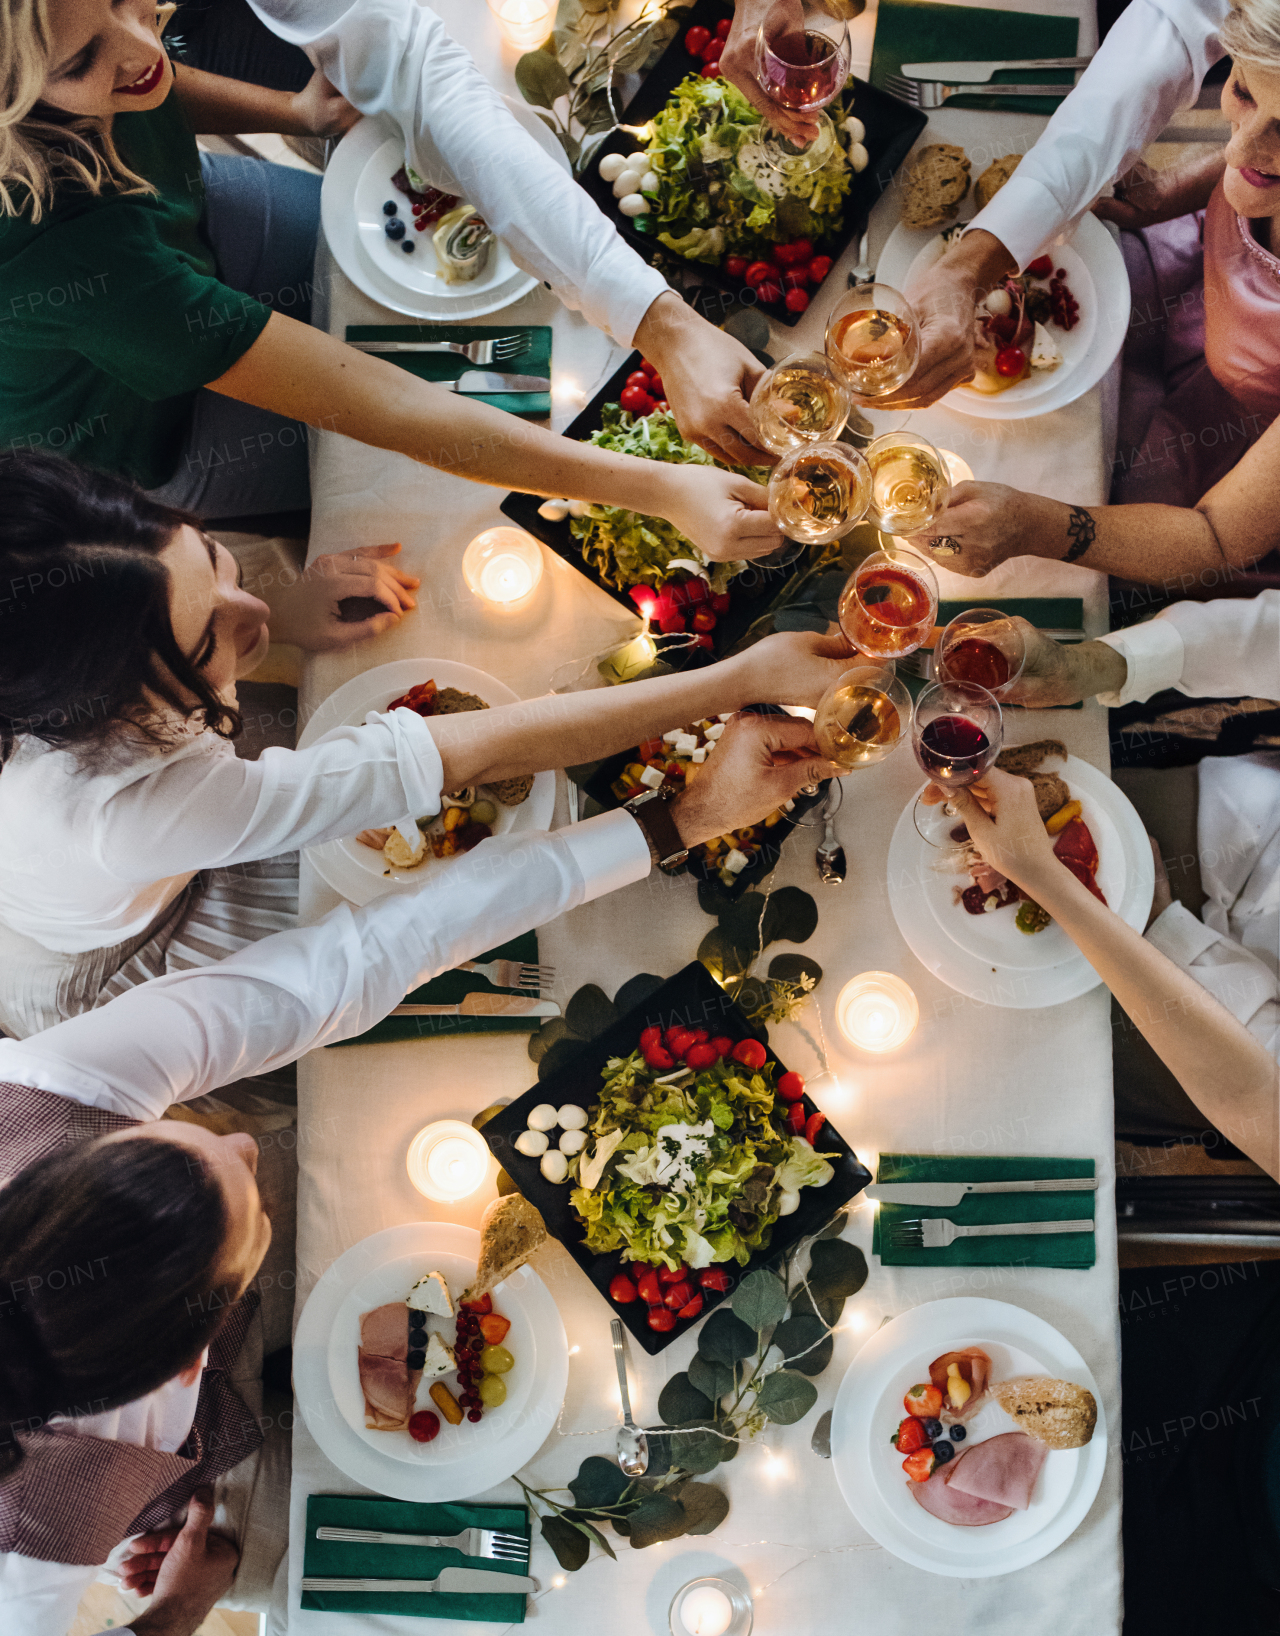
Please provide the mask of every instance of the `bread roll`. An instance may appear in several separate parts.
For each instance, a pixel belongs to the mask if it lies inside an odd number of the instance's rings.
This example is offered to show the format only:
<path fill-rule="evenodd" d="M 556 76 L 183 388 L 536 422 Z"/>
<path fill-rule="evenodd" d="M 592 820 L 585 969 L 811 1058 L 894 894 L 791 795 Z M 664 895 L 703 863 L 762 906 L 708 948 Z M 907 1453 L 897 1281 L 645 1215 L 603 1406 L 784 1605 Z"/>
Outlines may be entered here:
<path fill-rule="evenodd" d="M 1011 176 L 1019 163 L 1021 155 L 1010 154 L 993 161 L 982 173 L 975 183 L 975 200 L 980 210 L 984 208 Z"/>
<path fill-rule="evenodd" d="M 1070 1449 L 1085 1446 L 1091 1439 L 1097 1422 L 1097 1404 L 1091 1392 L 1072 1383 L 1045 1377 L 1022 1377 L 991 1385 L 989 1392 L 1022 1431 L 1053 1449 Z"/>

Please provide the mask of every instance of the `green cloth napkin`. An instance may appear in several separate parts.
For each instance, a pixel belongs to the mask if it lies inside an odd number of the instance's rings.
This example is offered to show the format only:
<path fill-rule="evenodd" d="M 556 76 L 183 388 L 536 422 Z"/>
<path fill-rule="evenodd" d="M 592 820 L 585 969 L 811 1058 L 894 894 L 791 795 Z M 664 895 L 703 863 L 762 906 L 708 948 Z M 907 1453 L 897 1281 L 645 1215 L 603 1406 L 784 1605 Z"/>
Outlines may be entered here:
<path fill-rule="evenodd" d="M 489 339 L 502 335 L 528 335 L 532 341 L 529 350 L 511 361 L 480 366 L 470 364 L 464 356 L 454 353 L 390 352 L 378 355 L 426 381 L 455 381 L 464 373 L 478 367 L 493 372 L 551 378 L 552 332 L 550 326 L 476 325 L 451 325 L 413 322 L 389 325 L 348 325 L 345 334 L 348 342 L 409 341 L 445 341 L 466 342 Z M 552 410 L 550 392 L 466 394 L 470 397 L 529 420 L 548 416 Z"/>
<path fill-rule="evenodd" d="M 870 75 L 871 83 L 882 90 L 887 75 L 899 73 L 905 62 L 1003 60 L 1077 55 L 1078 23 L 1074 18 L 979 8 L 939 3 L 935 0 L 879 0 Z M 1052 115 L 1062 103 L 1060 98 L 996 98 L 967 94 L 947 100 L 947 107 Z M 996 73 L 992 84 L 1072 84 L 1071 70 L 1019 70 Z M 998 153 L 992 152 L 974 167 L 973 180 Z"/>
<path fill-rule="evenodd" d="M 991 607 L 1012 617 L 1022 617 L 1042 629 L 1083 629 L 1083 604 L 1081 598 L 1012 598 L 983 600 L 939 601 L 936 623 L 942 628 L 960 614 L 976 606 Z M 907 688 L 914 701 L 929 683 L 904 668 L 899 671 L 899 677 Z M 1080 710 L 1084 706 L 1082 701 L 1062 708 Z M 1002 702 L 1002 710 L 1024 708 Z"/>
<path fill-rule="evenodd" d="M 364 1034 L 330 1043 L 334 1047 L 474 1033 L 530 1033 L 538 1030 L 546 1019 L 538 1017 L 434 1016 L 397 1016 L 389 1015 Z M 499 988 L 477 973 L 451 970 L 437 976 L 405 996 L 406 1004 L 458 1004 L 468 994 L 474 992 L 517 994 L 516 990 Z M 480 963 L 499 958 L 508 958 L 536 964 L 538 960 L 537 932 L 529 931 L 497 948 L 474 957 Z"/>
<path fill-rule="evenodd" d="M 1096 1258 L 1092 1224 L 1097 1196 L 1094 1192 L 974 1194 L 949 1208 L 880 1203 L 873 1229 L 872 1249 L 885 1265 L 926 1267 L 1031 1265 L 1043 1267 L 1092 1268 Z M 1094 1176 L 1093 1160 L 1046 1157 L 991 1157 L 881 1153 L 876 1176 L 876 1183 L 1002 1181 Z M 888 1249 L 887 1230 L 897 1221 L 944 1217 L 958 1226 L 1005 1222 L 1082 1219 L 1081 1234 L 963 1238 L 942 1251 Z"/>
<path fill-rule="evenodd" d="M 505 1529 L 529 1536 L 529 1517 L 525 1506 L 415 1503 L 368 1496 L 339 1494 L 308 1496 L 303 1576 L 433 1580 L 444 1566 L 470 1567 L 525 1576 L 528 1570 L 520 1563 L 466 1557 L 459 1550 L 323 1541 L 315 1537 L 318 1525 L 396 1532 L 452 1534 L 471 1526 Z M 303 1591 L 300 1606 L 308 1610 L 408 1616 L 513 1624 L 525 1621 L 526 1593 L 499 1594 L 324 1592 Z"/>

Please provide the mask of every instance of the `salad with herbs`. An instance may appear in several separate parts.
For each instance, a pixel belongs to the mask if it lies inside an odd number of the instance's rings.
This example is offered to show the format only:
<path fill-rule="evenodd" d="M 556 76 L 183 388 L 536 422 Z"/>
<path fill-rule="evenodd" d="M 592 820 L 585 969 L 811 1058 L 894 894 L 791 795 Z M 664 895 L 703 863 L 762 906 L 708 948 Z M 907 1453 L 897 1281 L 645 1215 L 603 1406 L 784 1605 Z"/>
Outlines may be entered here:
<path fill-rule="evenodd" d="M 599 1101 L 590 1109 L 588 1142 L 579 1157 L 571 1203 L 586 1227 L 585 1244 L 597 1254 L 621 1249 L 624 1261 L 683 1275 L 729 1261 L 743 1264 L 769 1244 L 774 1223 L 798 1208 L 802 1188 L 825 1186 L 835 1174 L 828 1157 L 814 1148 L 826 1116 L 805 1111 L 801 1076 L 785 1072 L 774 1082 L 775 1068 L 758 1040 L 710 1036 L 706 1028 L 645 1028 L 636 1052 L 605 1064 Z"/>

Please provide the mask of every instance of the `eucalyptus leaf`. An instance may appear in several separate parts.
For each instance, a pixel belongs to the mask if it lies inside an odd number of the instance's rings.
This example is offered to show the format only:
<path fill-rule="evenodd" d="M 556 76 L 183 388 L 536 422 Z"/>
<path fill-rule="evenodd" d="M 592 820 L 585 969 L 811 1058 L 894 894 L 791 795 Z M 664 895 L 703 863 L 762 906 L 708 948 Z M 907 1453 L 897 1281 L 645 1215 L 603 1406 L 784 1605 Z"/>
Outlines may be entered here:
<path fill-rule="evenodd" d="M 672 1439 L 672 1463 L 678 1469 L 697 1474 L 704 1474 L 714 1469 L 727 1455 L 726 1451 L 736 1446 L 712 1429 L 712 1422 L 708 1421 L 704 1426 L 682 1427 Z"/>
<path fill-rule="evenodd" d="M 527 1049 L 529 1057 L 535 1062 L 540 1062 L 552 1045 L 565 1038 L 574 1039 L 578 1037 L 564 1017 L 553 1017 L 548 1019 L 537 1031 L 530 1035 Z"/>
<path fill-rule="evenodd" d="M 652 29 L 642 29 L 637 31 L 615 55 L 611 53 L 614 74 L 620 75 L 640 69 L 653 51 Z"/>
<path fill-rule="evenodd" d="M 583 127 L 585 135 L 601 135 L 614 129 L 618 122 L 606 96 L 598 94 L 591 97 L 579 111 L 577 117 Z"/>
<path fill-rule="evenodd" d="M 627 980 L 617 991 L 614 997 L 613 1004 L 620 1015 L 624 1015 L 642 1005 L 664 985 L 664 979 L 650 973 L 639 973 Z"/>
<path fill-rule="evenodd" d="M 823 977 L 823 968 L 809 956 L 793 953 L 784 953 L 778 955 L 772 960 L 768 969 L 768 975 L 771 980 L 798 983 L 802 977 L 811 978 L 815 986 Z"/>
<path fill-rule="evenodd" d="M 738 988 L 735 996 L 739 1006 L 748 1017 L 754 1016 L 759 1012 L 772 1006 L 773 1002 L 773 995 L 767 983 L 756 977 L 749 977 Z"/>
<path fill-rule="evenodd" d="M 727 1417 L 721 1416 L 714 1424 L 716 1429 L 724 1434 L 720 1439 L 721 1453 L 720 1457 L 722 1462 L 728 1462 L 737 1457 L 741 1445 L 737 1438 L 737 1433 L 734 1424 Z"/>
<path fill-rule="evenodd" d="M 521 55 L 515 67 L 515 78 L 518 89 L 527 102 L 550 108 L 558 97 L 570 95 L 571 89 L 570 77 L 553 54 L 545 50 L 538 50 Z"/>
<path fill-rule="evenodd" d="M 769 320 L 755 307 L 744 307 L 730 317 L 723 325 L 724 331 L 752 350 L 767 348 L 770 338 Z"/>
<path fill-rule="evenodd" d="M 619 1012 L 600 987 L 593 983 L 588 983 L 577 990 L 570 998 L 565 1006 L 564 1019 L 570 1029 L 586 1041 L 604 1032 L 619 1020 Z"/>
<path fill-rule="evenodd" d="M 576 1058 L 583 1047 L 583 1042 L 575 1036 L 567 1036 L 552 1044 L 544 1054 L 538 1064 L 537 1078 L 541 1081 L 554 1076 Z"/>
<path fill-rule="evenodd" d="M 710 1420 L 713 1410 L 713 1403 L 709 1397 L 692 1385 L 689 1374 L 681 1371 L 669 1379 L 663 1387 L 658 1400 L 658 1412 L 664 1423 L 670 1426 L 682 1426 L 690 1422 Z"/>
<path fill-rule="evenodd" d="M 700 880 L 698 887 L 698 904 L 704 913 L 718 918 L 731 904 L 734 900 L 718 878 Z"/>
<path fill-rule="evenodd" d="M 720 928 L 749 954 L 754 955 L 760 947 L 761 927 L 768 901 L 763 893 L 756 891 L 749 891 L 726 907 L 719 917 Z"/>
<path fill-rule="evenodd" d="M 782 1281 L 774 1274 L 764 1269 L 757 1269 L 746 1276 L 733 1293 L 730 1303 L 733 1314 L 752 1330 L 760 1332 L 770 1329 L 781 1321 L 787 1309 L 787 1294 Z"/>
<path fill-rule="evenodd" d="M 839 1238 L 848 1223 L 849 1213 L 847 1209 L 842 1209 L 836 1213 L 828 1223 L 814 1236 L 816 1240 L 825 1240 Z"/>
<path fill-rule="evenodd" d="M 689 1363 L 688 1378 L 693 1387 L 714 1403 L 732 1389 L 734 1382 L 734 1372 L 730 1365 L 709 1359 L 697 1352 Z"/>
<path fill-rule="evenodd" d="M 742 976 L 749 968 L 751 957 L 749 953 L 744 955 L 732 939 L 718 926 L 711 929 L 703 938 L 698 947 L 696 957 L 715 978 L 730 981 Z"/>
<path fill-rule="evenodd" d="M 612 1558 L 616 1561 L 616 1554 L 611 1545 L 595 1524 L 594 1513 L 580 1511 L 576 1509 L 569 1509 L 561 1514 L 576 1527 L 584 1533 Z"/>
<path fill-rule="evenodd" d="M 620 1469 L 616 1463 L 602 1456 L 592 1455 L 583 1461 L 576 1476 L 567 1484 L 578 1507 L 587 1510 L 615 1505 L 630 1485 L 630 1480 Z"/>
<path fill-rule="evenodd" d="M 830 621 L 827 616 L 808 604 L 798 604 L 778 610 L 773 617 L 774 629 L 778 631 L 803 631 L 823 633 L 827 631 Z"/>
<path fill-rule="evenodd" d="M 812 895 L 795 886 L 785 886 L 777 889 L 770 895 L 764 917 L 762 930 L 765 944 L 781 940 L 799 943 L 807 941 L 816 928 L 818 921 L 817 905 Z"/>
<path fill-rule="evenodd" d="M 755 1331 L 728 1309 L 721 1307 L 710 1314 L 703 1325 L 698 1338 L 697 1351 L 709 1361 L 730 1365 L 752 1355 L 757 1349 L 757 1336 Z"/>
<path fill-rule="evenodd" d="M 864 1286 L 868 1276 L 868 1268 L 865 1256 L 858 1247 L 840 1239 L 819 1240 L 813 1244 L 807 1280 L 810 1292 L 817 1299 L 844 1299 L 854 1294 Z"/>
<path fill-rule="evenodd" d="M 814 1314 L 799 1314 L 789 1318 L 773 1332 L 772 1343 L 782 1351 L 787 1366 L 807 1376 L 813 1376 L 822 1372 L 830 1362 L 833 1351 L 833 1341 L 825 1324 Z"/>
<path fill-rule="evenodd" d="M 679 1463 L 675 1456 L 675 1444 L 677 1440 L 677 1434 L 655 1427 L 645 1428 L 648 1441 L 649 1459 L 646 1476 L 653 1478 L 664 1476 Z"/>
<path fill-rule="evenodd" d="M 685 1513 L 679 1502 L 662 1493 L 650 1493 L 628 1517 L 630 1543 L 633 1549 L 643 1549 L 660 1542 L 677 1538 L 686 1532 L 687 1522 Z"/>
<path fill-rule="evenodd" d="M 844 1306 L 844 1298 L 840 1297 L 835 1298 L 815 1299 L 808 1290 L 801 1289 L 793 1299 L 791 1304 L 792 1316 L 813 1315 L 819 1317 L 828 1328 L 834 1328 L 838 1322 Z"/>
<path fill-rule="evenodd" d="M 756 1400 L 758 1406 L 774 1424 L 788 1425 L 800 1420 L 817 1401 L 817 1390 L 808 1380 L 793 1370 L 780 1369 L 767 1376 L 761 1384 Z"/>
<path fill-rule="evenodd" d="M 544 1538 L 552 1549 L 560 1566 L 571 1573 L 585 1565 L 590 1555 L 590 1540 L 585 1532 L 555 1512 L 542 1516 L 540 1525 Z"/>
<path fill-rule="evenodd" d="M 684 1511 L 686 1519 L 686 1533 L 693 1535 L 705 1535 L 714 1531 L 725 1519 L 729 1512 L 729 1500 L 723 1491 L 711 1485 L 694 1482 L 688 1482 L 680 1489 L 679 1502 Z"/>

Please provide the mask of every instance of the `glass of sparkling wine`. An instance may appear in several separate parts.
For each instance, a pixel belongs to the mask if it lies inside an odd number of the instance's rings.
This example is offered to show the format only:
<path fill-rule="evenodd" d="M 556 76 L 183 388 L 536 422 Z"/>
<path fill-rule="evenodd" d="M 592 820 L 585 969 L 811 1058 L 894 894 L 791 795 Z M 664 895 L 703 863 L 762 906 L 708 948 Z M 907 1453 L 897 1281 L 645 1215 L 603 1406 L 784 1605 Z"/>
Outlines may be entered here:
<path fill-rule="evenodd" d="M 795 353 L 775 365 L 762 376 L 750 398 L 751 415 L 760 443 L 780 456 L 807 443 L 835 441 L 845 424 L 850 410 L 849 397 L 823 353 Z"/>
<path fill-rule="evenodd" d="M 803 32 L 767 37 L 763 23 L 758 29 L 756 44 L 756 78 L 768 97 L 785 109 L 808 113 L 822 109 L 841 92 L 849 76 L 851 52 L 847 20 L 808 0 L 803 6 Z M 781 173 L 800 174 L 822 167 L 836 150 L 838 139 L 830 119 L 820 114 L 818 136 L 806 147 L 799 147 L 766 120 L 760 127 L 761 150 L 767 167 Z"/>
<path fill-rule="evenodd" d="M 789 540 L 800 545 L 827 543 L 844 535 L 865 515 L 870 493 L 870 473 L 861 452 L 842 443 L 806 443 L 788 453 L 772 471 L 768 486 L 769 512 L 775 524 Z"/>
<path fill-rule="evenodd" d="M 937 680 L 974 683 L 985 688 L 997 698 L 1007 696 L 1021 675 L 1025 663 L 1026 651 L 1023 635 L 1009 615 L 993 608 L 976 608 L 962 612 L 945 628 L 934 649 L 934 672 Z"/>
<path fill-rule="evenodd" d="M 923 532 L 945 508 L 950 494 L 950 482 L 946 464 L 940 452 L 926 439 L 912 432 L 894 431 L 874 439 L 864 451 L 872 474 L 872 494 L 868 515 L 878 529 L 892 535 L 914 535 Z"/>
<path fill-rule="evenodd" d="M 814 728 L 816 740 L 827 759 L 845 768 L 861 768 L 883 759 L 910 735 L 913 708 L 909 692 L 897 677 L 892 663 L 872 663 L 853 667 L 838 678 L 824 694 L 815 713 Z"/>
<path fill-rule="evenodd" d="M 972 785 L 995 763 L 1004 742 L 1001 706 L 988 690 L 974 683 L 949 681 L 938 682 L 923 691 L 916 700 L 912 737 L 915 758 L 932 783 L 949 792 Z M 918 796 L 913 813 L 916 829 L 930 845 L 942 848 L 958 843 L 952 832 L 958 811 L 949 800 L 928 806 Z"/>
<path fill-rule="evenodd" d="M 869 404 L 895 391 L 913 374 L 920 357 L 920 330 L 914 311 L 901 293 L 884 284 L 863 284 L 852 289 L 837 302 L 828 319 L 825 344 L 827 356 L 855 402 Z"/>
<path fill-rule="evenodd" d="M 896 544 L 867 556 L 851 576 L 840 596 L 838 619 L 845 636 L 863 653 L 878 658 L 892 658 L 912 653 L 924 643 L 935 623 L 938 601 L 937 581 L 928 563 L 918 553 Z"/>

